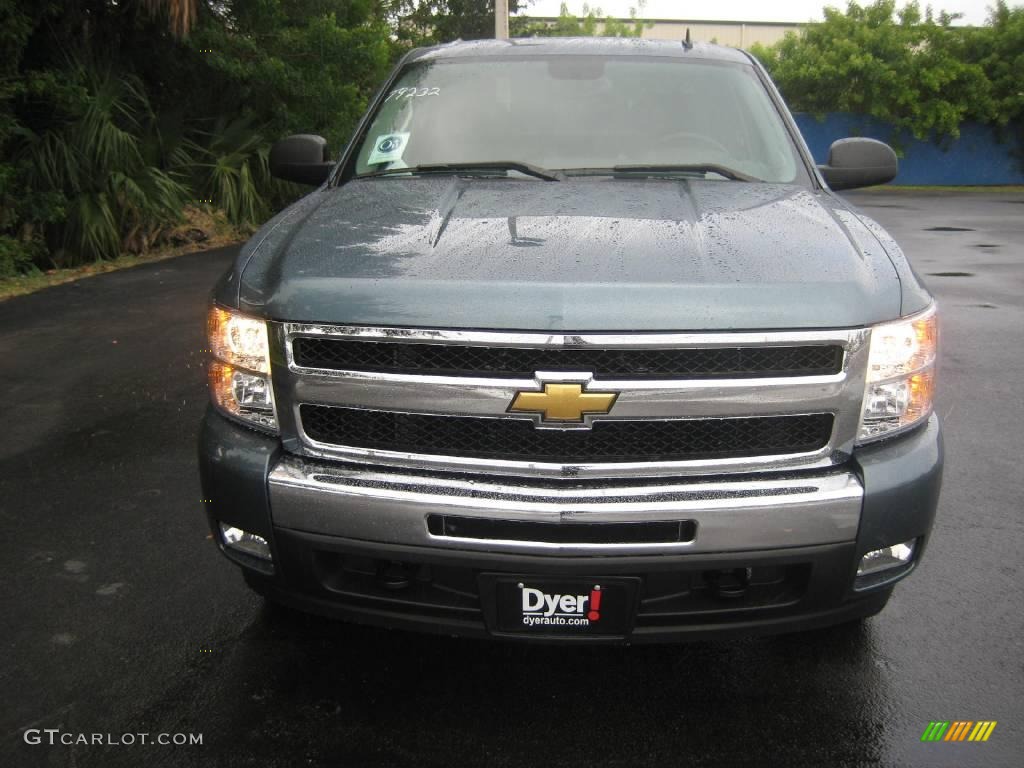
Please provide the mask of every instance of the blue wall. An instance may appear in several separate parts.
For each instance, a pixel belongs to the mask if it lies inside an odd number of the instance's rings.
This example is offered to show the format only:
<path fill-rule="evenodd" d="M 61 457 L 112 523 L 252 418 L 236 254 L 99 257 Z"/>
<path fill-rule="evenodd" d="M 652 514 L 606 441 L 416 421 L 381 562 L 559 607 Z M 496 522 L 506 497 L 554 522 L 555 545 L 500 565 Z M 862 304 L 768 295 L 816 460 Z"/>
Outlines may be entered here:
<path fill-rule="evenodd" d="M 971 122 L 961 126 L 961 136 L 944 150 L 942 146 L 931 142 L 917 140 L 907 134 L 903 134 L 899 174 L 893 183 L 919 185 L 1024 185 L 1024 173 L 1021 169 L 1021 161 L 1011 155 L 1015 142 L 998 143 L 992 128 Z M 866 136 L 891 143 L 893 129 L 885 124 L 866 116 L 843 113 L 829 113 L 821 123 L 812 114 L 798 113 L 794 117 L 817 163 L 826 163 L 829 145 L 837 139 L 855 136 Z"/>

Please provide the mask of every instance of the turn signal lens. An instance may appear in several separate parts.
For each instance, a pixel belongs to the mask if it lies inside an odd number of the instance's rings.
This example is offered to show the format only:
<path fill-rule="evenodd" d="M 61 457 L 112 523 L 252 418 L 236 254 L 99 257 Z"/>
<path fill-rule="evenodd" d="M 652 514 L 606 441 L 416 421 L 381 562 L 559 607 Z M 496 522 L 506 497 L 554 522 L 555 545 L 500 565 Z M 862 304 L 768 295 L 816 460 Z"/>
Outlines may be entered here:
<path fill-rule="evenodd" d="M 209 386 L 212 400 L 215 406 L 230 415 L 258 426 L 273 430 L 277 430 L 277 423 L 272 389 L 269 379 L 265 376 L 240 370 L 219 361 L 212 361 L 209 367 Z"/>
<path fill-rule="evenodd" d="M 876 326 L 872 331 L 859 441 L 865 442 L 905 430 L 928 418 L 932 410 L 935 379 L 934 371 L 938 342 L 937 316 L 934 305 L 923 313 L 903 321 Z"/>

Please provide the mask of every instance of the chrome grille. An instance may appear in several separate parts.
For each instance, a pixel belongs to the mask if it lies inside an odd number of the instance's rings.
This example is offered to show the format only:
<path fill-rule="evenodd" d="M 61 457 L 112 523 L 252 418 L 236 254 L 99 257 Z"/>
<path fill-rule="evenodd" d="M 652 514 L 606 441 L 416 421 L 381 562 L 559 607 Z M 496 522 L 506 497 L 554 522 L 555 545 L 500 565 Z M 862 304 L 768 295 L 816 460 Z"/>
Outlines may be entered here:
<path fill-rule="evenodd" d="M 859 422 L 869 330 L 679 334 L 553 334 L 453 331 L 275 323 L 272 342 L 288 365 L 274 367 L 274 385 L 286 448 L 294 453 L 383 466 L 556 478 L 645 477 L 769 471 L 828 466 L 844 461 L 853 448 Z M 589 414 L 573 425 L 552 425 L 508 410 L 517 392 L 537 391 L 550 381 L 578 381 L 586 391 L 619 393 L 609 414 Z"/>
<path fill-rule="evenodd" d="M 841 371 L 843 348 L 838 345 L 761 346 L 673 349 L 606 349 L 594 348 L 560 349 L 467 346 L 451 346 L 421 343 L 352 341 L 343 339 L 300 337 L 294 341 L 294 358 L 298 367 L 394 373 L 415 373 L 427 375 L 530 377 L 537 371 L 588 371 L 597 376 L 703 378 L 830 375 Z"/>
<path fill-rule="evenodd" d="M 498 459 L 587 462 L 676 461 L 732 457 L 748 457 L 816 451 L 826 445 L 832 433 L 832 414 L 719 419 L 596 422 L 591 430 L 566 430 L 536 429 L 530 421 L 413 414 L 302 404 L 299 410 L 306 433 L 318 442 L 400 452 Z"/>

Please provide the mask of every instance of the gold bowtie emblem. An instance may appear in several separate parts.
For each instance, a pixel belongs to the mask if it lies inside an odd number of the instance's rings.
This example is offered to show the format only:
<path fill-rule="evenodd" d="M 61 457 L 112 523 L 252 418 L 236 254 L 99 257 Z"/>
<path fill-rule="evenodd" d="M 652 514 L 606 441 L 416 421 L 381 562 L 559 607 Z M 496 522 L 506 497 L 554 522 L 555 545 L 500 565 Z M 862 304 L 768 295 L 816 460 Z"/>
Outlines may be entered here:
<path fill-rule="evenodd" d="M 509 408 L 509 412 L 540 413 L 542 421 L 571 422 L 582 422 L 584 414 L 607 414 L 611 409 L 618 395 L 617 393 L 601 392 L 584 392 L 581 383 L 545 383 L 542 392 L 526 391 L 517 392 Z"/>

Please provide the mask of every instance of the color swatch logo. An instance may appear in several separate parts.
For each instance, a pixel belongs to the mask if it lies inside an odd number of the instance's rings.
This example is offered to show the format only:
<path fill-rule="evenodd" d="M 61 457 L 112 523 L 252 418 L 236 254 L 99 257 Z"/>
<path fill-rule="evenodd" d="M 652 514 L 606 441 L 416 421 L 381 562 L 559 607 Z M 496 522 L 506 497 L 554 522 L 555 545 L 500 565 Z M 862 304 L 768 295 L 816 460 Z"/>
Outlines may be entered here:
<path fill-rule="evenodd" d="M 971 741 L 976 742 L 988 741 L 998 721 L 931 721 L 924 731 L 921 737 L 921 742 L 936 742 L 940 741 L 955 742 Z"/>

